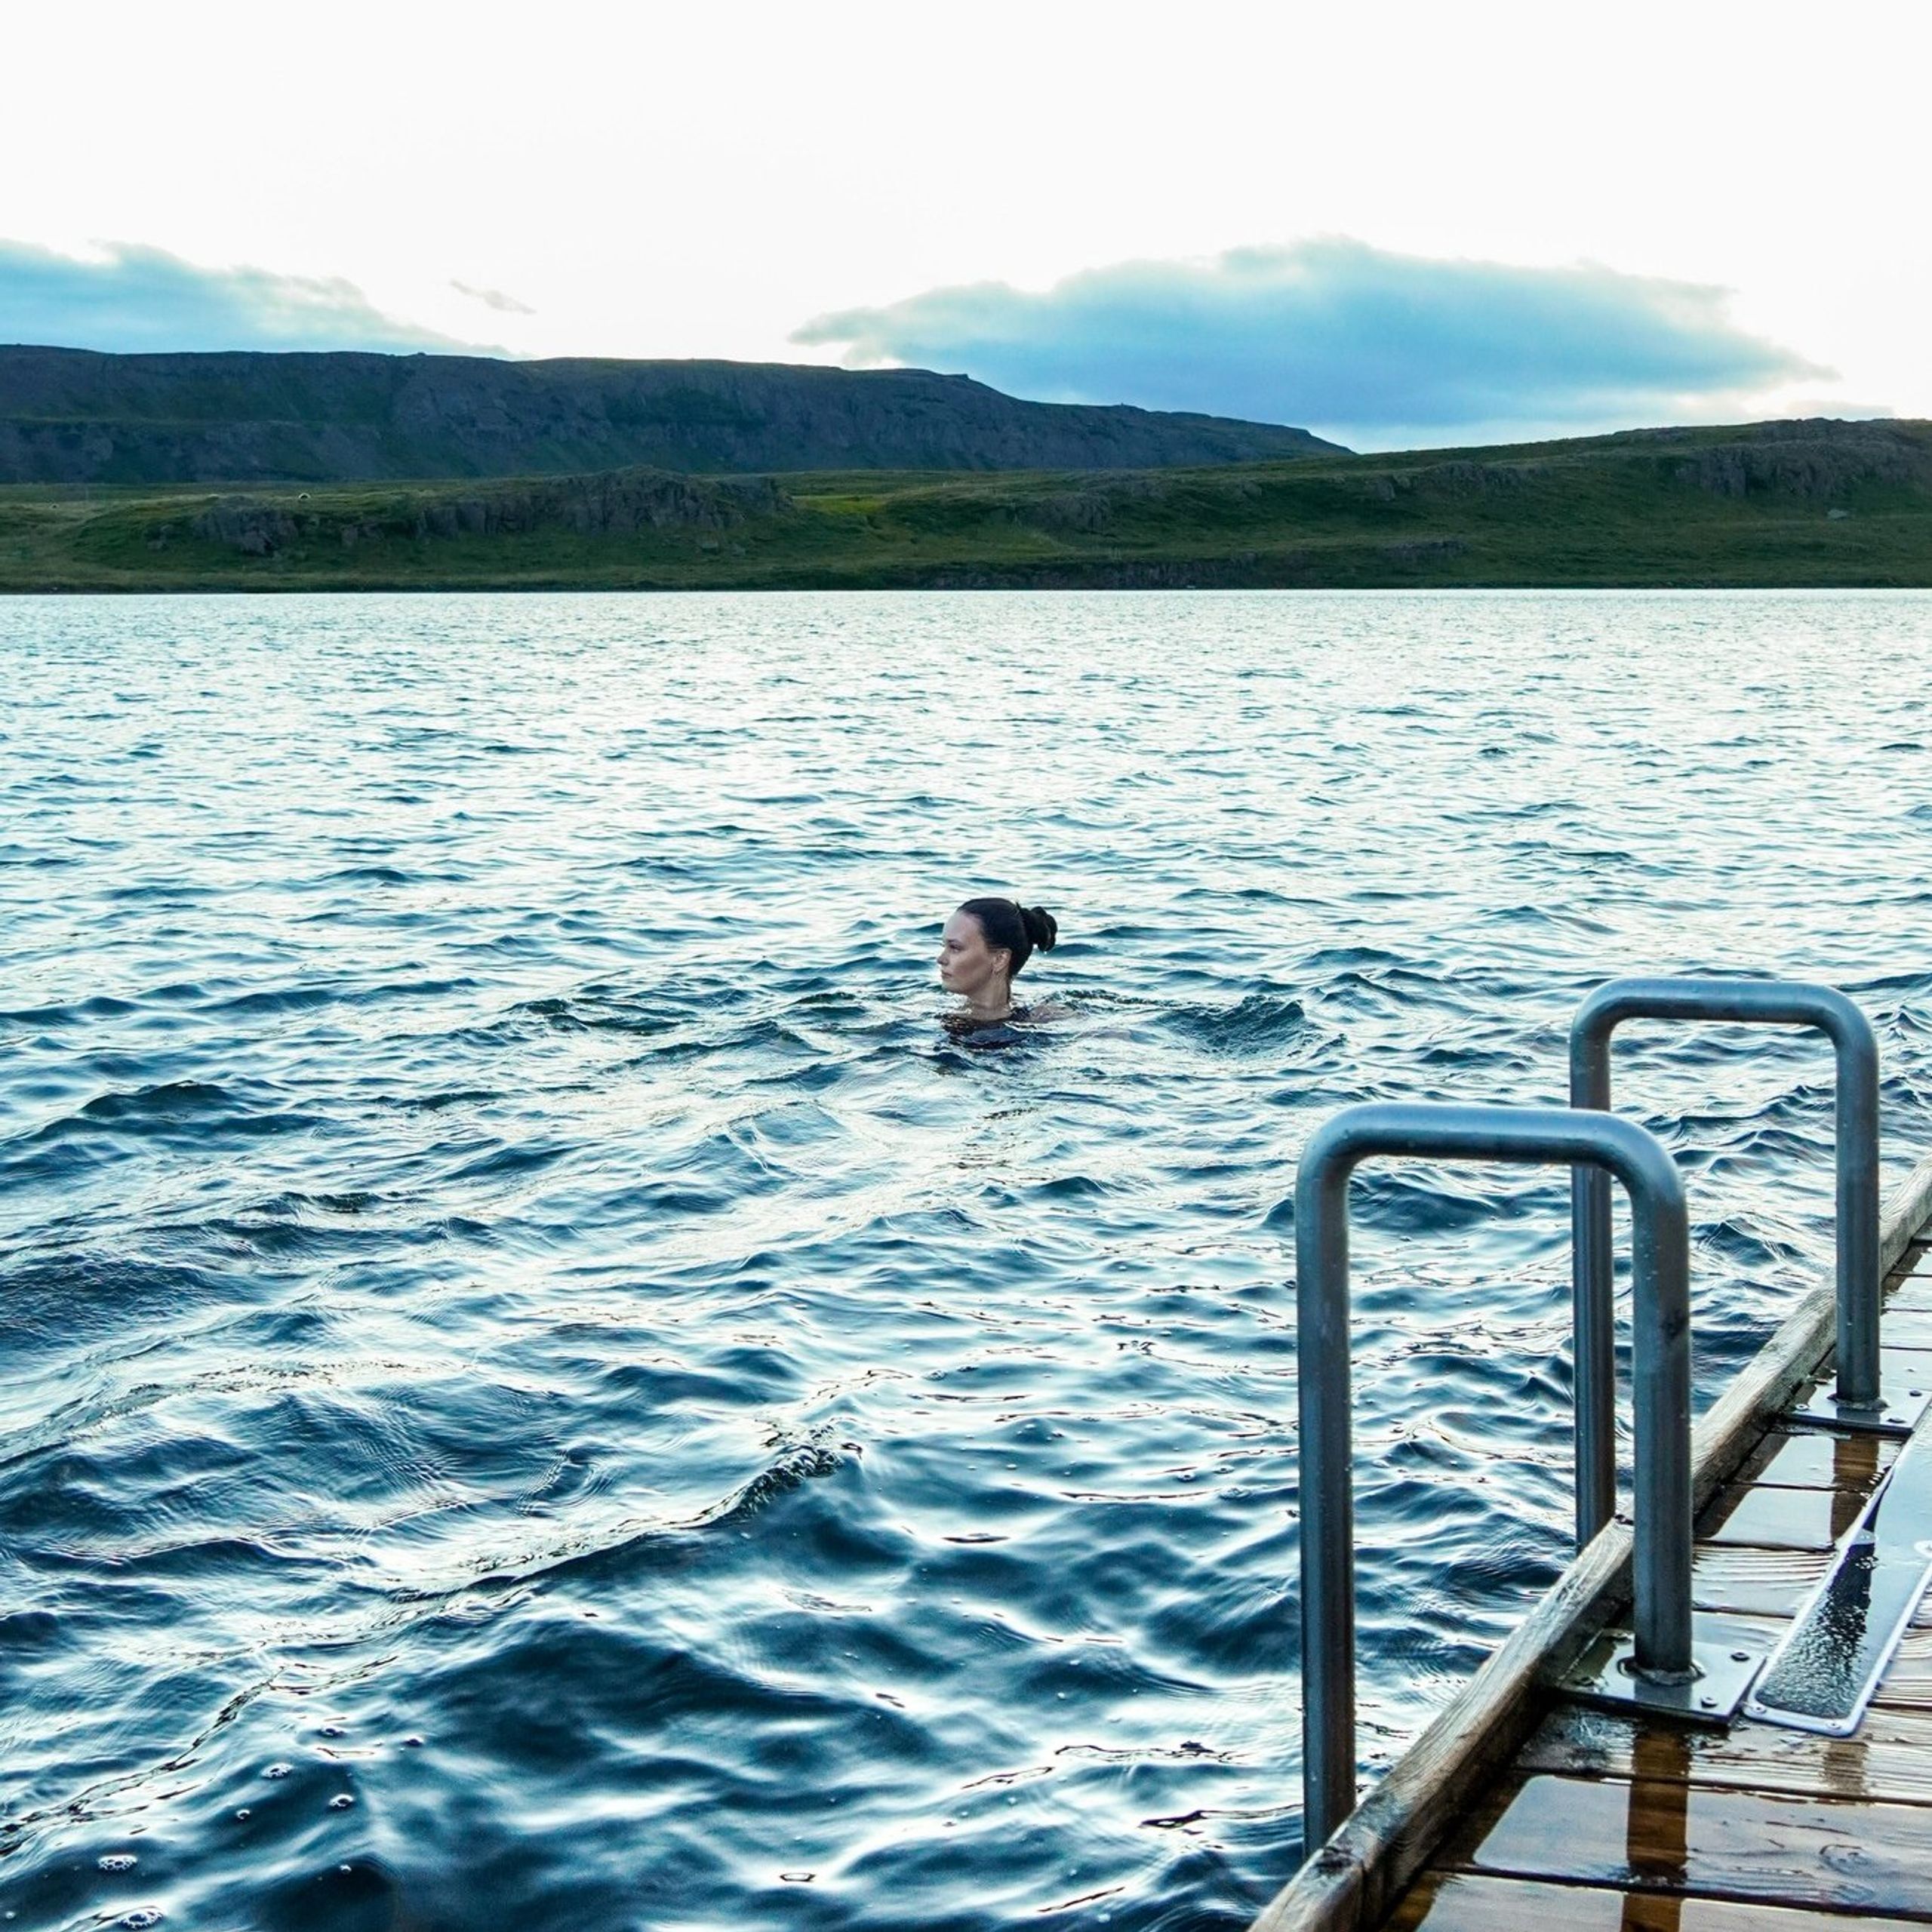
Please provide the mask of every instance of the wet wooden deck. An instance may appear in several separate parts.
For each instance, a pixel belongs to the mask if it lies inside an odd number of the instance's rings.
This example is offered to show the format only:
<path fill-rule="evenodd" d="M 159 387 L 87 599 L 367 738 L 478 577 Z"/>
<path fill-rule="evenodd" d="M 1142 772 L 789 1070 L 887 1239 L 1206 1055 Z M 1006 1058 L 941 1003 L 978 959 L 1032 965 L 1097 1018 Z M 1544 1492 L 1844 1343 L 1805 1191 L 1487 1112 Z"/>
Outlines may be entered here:
<path fill-rule="evenodd" d="M 1890 1921 L 1932 1923 L 1932 1608 L 1921 1604 L 1858 1734 L 1844 1741 L 1740 1718 L 1724 1730 L 1703 1730 L 1559 1704 L 1548 1711 L 1505 1770 L 1475 1797 L 1383 1922 L 1393 1932 L 1471 1932 L 1521 1927 L 1554 1932 L 1826 1932 Z M 1693 1604 L 1715 1621 L 1700 1629 L 1768 1647 L 1823 1574 L 1835 1540 L 1850 1524 L 1900 1445 L 1894 1441 L 1774 1429 L 1700 1518 Z M 1922 1226 L 1891 1275 L 1882 1333 L 1889 1366 L 1932 1367 L 1932 1259 Z"/>

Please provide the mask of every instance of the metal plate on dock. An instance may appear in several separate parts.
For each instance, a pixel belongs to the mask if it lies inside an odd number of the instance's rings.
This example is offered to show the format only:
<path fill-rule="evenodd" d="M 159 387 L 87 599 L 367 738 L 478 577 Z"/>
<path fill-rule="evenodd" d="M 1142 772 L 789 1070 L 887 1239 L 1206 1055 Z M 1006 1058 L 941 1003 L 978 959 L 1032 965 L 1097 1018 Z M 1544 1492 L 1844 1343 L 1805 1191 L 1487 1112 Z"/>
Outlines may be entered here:
<path fill-rule="evenodd" d="M 1774 1651 L 1746 1709 L 1750 1716 L 1778 1724 L 1837 1737 L 1853 1736 L 1932 1577 L 1932 1430 L 1915 1434 L 1837 1546 L 1831 1565 Z"/>
<path fill-rule="evenodd" d="M 1788 1423 L 1900 1437 L 1908 1436 L 1924 1417 L 1932 1399 L 1932 1378 L 1923 1359 L 1912 1352 L 1889 1352 L 1881 1358 L 1879 1407 L 1875 1411 L 1844 1407 L 1836 1401 L 1829 1377 L 1814 1385 L 1786 1418 Z"/>
<path fill-rule="evenodd" d="M 1660 1683 L 1637 1675 L 1635 1668 L 1635 1638 L 1627 1631 L 1609 1630 L 1600 1634 L 1571 1668 L 1555 1681 L 1557 1689 L 1582 1701 L 1618 1709 L 1636 1709 L 1691 1723 L 1721 1726 L 1732 1721 L 1766 1660 L 1763 1651 L 1712 1641 L 1693 1641 L 1694 1677 L 1680 1683 Z"/>

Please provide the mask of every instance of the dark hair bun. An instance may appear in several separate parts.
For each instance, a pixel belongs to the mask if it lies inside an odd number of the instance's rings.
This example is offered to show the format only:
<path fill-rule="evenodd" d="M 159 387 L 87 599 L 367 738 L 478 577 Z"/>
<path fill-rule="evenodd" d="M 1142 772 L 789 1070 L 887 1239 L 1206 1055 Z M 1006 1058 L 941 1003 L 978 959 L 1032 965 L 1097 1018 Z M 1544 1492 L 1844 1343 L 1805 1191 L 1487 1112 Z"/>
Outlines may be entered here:
<path fill-rule="evenodd" d="M 1057 938 L 1057 923 L 1054 916 L 1041 907 L 1023 907 L 1017 900 L 1001 897 L 967 900 L 958 909 L 977 921 L 988 944 L 1011 953 L 1010 973 L 1017 975 L 1035 951 L 1051 950 Z"/>

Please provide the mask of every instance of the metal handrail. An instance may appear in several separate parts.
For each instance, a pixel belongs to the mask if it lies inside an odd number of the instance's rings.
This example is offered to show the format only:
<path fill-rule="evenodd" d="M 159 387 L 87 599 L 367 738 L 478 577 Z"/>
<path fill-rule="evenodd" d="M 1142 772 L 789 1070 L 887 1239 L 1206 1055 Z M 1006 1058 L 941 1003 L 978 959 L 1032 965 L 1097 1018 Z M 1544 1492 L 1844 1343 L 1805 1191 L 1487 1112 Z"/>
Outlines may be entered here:
<path fill-rule="evenodd" d="M 1613 1115 L 1572 1109 L 1379 1102 L 1352 1106 L 1331 1118 L 1312 1137 L 1301 1157 L 1296 1186 L 1299 1423 L 1303 1467 L 1300 1551 L 1303 1641 L 1304 1842 L 1311 1850 L 1328 1837 L 1355 1804 L 1354 1538 L 1350 1386 L 1348 1185 L 1353 1169 L 1378 1154 L 1588 1165 L 1616 1174 L 1631 1196 L 1633 1223 L 1635 1429 L 1635 1672 L 1654 1682 L 1682 1683 L 1694 1672 L 1690 1594 L 1692 1540 L 1687 1215 L 1682 1183 L 1668 1154 L 1647 1131 Z"/>
<path fill-rule="evenodd" d="M 1831 1037 L 1836 1057 L 1837 1420 L 1849 1423 L 1877 1417 L 1880 1409 L 1879 1314 L 1878 1069 L 1875 1036 L 1865 1015 L 1844 994 L 1823 986 L 1791 982 L 1635 977 L 1606 982 L 1583 1001 L 1571 1023 L 1570 1094 L 1571 1108 L 1607 1111 L 1611 1106 L 1610 1044 L 1614 1029 L 1629 1018 L 1698 1019 L 1819 1028 Z M 1613 1518 L 1616 1495 L 1615 1404 L 1611 1201 L 1607 1177 L 1599 1169 L 1578 1167 L 1573 1177 L 1573 1286 L 1575 1331 L 1576 1537 L 1580 1549 Z"/>

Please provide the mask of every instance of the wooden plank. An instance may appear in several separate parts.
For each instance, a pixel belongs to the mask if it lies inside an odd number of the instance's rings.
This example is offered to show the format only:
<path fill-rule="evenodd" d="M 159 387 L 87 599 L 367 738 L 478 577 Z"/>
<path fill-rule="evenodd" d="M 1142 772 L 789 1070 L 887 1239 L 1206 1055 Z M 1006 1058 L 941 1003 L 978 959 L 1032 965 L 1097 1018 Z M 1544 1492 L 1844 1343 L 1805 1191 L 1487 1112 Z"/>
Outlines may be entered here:
<path fill-rule="evenodd" d="M 1732 1547 L 1709 1543 L 1694 1549 L 1692 1593 L 1694 1609 L 1789 1619 L 1795 1615 L 1807 1592 L 1816 1586 L 1828 1566 L 1829 1552 Z M 1932 1628 L 1932 1597 L 1927 1597 L 1910 1620 L 1912 1629 Z"/>
<path fill-rule="evenodd" d="M 1482 1872 L 1881 1914 L 1932 1922 L 1932 1808 L 1706 1788 L 1666 1778 L 1589 1780 L 1537 1774 L 1509 1785 L 1477 1816 L 1443 1863 Z"/>
<path fill-rule="evenodd" d="M 1663 1778 L 1712 1787 L 1932 1806 L 1932 1716 L 1919 1711 L 1872 1709 L 1856 1737 L 1843 1740 L 1743 1720 L 1724 1730 L 1671 1727 L 1574 1705 L 1553 1709 L 1516 1760 L 1518 1770 L 1574 1776 Z"/>
<path fill-rule="evenodd" d="M 1932 1629 L 1909 1629 L 1892 1663 L 1881 1681 L 1875 1701 L 1876 1705 L 1894 1709 L 1932 1711 Z"/>
<path fill-rule="evenodd" d="M 1896 1439 L 1874 1435 L 1835 1435 L 1827 1432 L 1774 1429 L 1740 1468 L 1738 1481 L 1791 1488 L 1860 1489 L 1867 1494 L 1879 1475 L 1894 1461 L 1902 1444 Z"/>
<path fill-rule="evenodd" d="M 1894 1346 L 1888 1340 L 1881 1345 L 1881 1374 L 1888 1377 L 1903 1377 L 1913 1386 L 1914 1390 L 1932 1387 L 1932 1352 L 1922 1349 Z"/>
<path fill-rule="evenodd" d="M 1807 1593 L 1817 1584 L 1827 1567 L 1828 1552 L 1733 1549 L 1703 1544 L 1694 1550 L 1692 1591 L 1694 1607 L 1700 1611 L 1720 1611 L 1786 1617 L 1794 1615 Z"/>
<path fill-rule="evenodd" d="M 1786 1617 L 1727 1612 L 1699 1612 L 1694 1620 L 1694 1635 L 1697 1641 L 1720 1645 L 1726 1648 L 1741 1647 L 1769 1652 L 1789 1629 L 1792 1620 Z"/>
<path fill-rule="evenodd" d="M 1806 1592 L 1815 1586 L 1829 1565 L 1827 1553 L 1730 1549 L 1713 1544 L 1693 1550 L 1693 1601 L 1695 1609 L 1789 1619 L 1795 1614 Z M 1910 1621 L 1911 1629 L 1932 1628 L 1932 1598 L 1922 1601 Z"/>
<path fill-rule="evenodd" d="M 1714 1498 L 1699 1524 L 1699 1541 L 1715 1544 L 1801 1549 L 1829 1549 L 1854 1523 L 1897 1452 L 1897 1444 L 1872 1435 L 1787 1438 L 1755 1479 L 1734 1483 Z M 1814 1486 L 1779 1482 L 1774 1478 L 1798 1475 L 1823 1476 L 1826 1481 Z"/>
<path fill-rule="evenodd" d="M 1932 1161 L 1921 1161 L 1886 1204 L 1881 1232 L 1880 1268 L 1887 1272 L 1916 1251 L 1921 1256 L 1932 1246 L 1932 1239 L 1927 1239 L 1927 1223 L 1932 1223 Z"/>
<path fill-rule="evenodd" d="M 1899 1283 L 1932 1272 L 1932 1262 L 1928 1262 L 1928 1254 L 1932 1254 L 1932 1244 L 1916 1238 L 1908 1244 L 1895 1263 L 1887 1270 L 1884 1286 L 1888 1292 Z"/>
<path fill-rule="evenodd" d="M 1905 1178 L 1905 1182 L 1886 1203 L 1885 1224 L 1878 1232 L 1878 1264 L 1881 1269 L 1894 1269 L 1911 1250 L 1932 1245 L 1932 1161 L 1921 1161 Z"/>
<path fill-rule="evenodd" d="M 1432 1870 L 1417 1883 L 1389 1921 L 1390 1932 L 1515 1932 L 1530 1926 L 1542 1932 L 1869 1932 L 1872 1922 L 1867 1917 L 1758 1905 Z"/>
<path fill-rule="evenodd" d="M 1712 1503 L 1699 1540 L 1709 1545 L 1802 1551 L 1829 1551 L 1863 1505 L 1861 1497 L 1825 1490 L 1733 1485 Z"/>
<path fill-rule="evenodd" d="M 1932 1309 L 1924 1310 L 1888 1305 L 1881 1319 L 1881 1348 L 1898 1348 L 1919 1351 L 1932 1351 Z"/>

